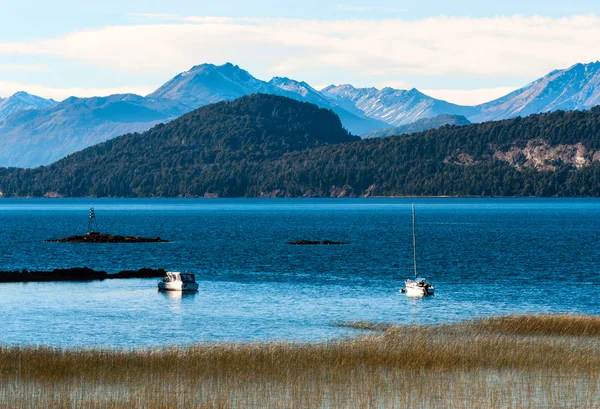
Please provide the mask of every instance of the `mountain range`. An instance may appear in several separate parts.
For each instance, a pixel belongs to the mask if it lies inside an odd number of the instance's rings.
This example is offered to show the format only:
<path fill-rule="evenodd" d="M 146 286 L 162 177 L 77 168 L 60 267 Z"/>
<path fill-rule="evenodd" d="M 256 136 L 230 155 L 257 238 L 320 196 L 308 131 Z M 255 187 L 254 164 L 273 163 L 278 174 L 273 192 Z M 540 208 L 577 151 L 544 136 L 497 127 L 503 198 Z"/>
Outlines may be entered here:
<path fill-rule="evenodd" d="M 0 196 L 7 197 L 356 197 L 389 196 L 600 196 L 600 106 L 587 111 L 562 111 L 461 126 L 451 125 L 411 135 L 363 139 L 350 134 L 331 110 L 281 96 L 254 94 L 229 102 L 220 102 L 199 108 L 166 124 L 159 124 L 144 133 L 127 134 L 82 150 L 50 165 L 33 169 L 0 169 Z"/>
<path fill-rule="evenodd" d="M 330 86 L 318 91 L 307 83 L 288 78 L 276 77 L 267 82 L 258 79 L 239 67 L 229 63 L 219 66 L 208 64 L 198 65 L 178 75 L 147 96 L 129 94 L 111 95 L 107 97 L 79 98 L 71 97 L 59 103 L 22 92 L 0 101 L 0 141 L 4 149 L 0 152 L 0 166 L 32 167 L 47 164 L 87 147 L 125 133 L 142 132 L 161 122 L 168 122 L 199 107 L 220 101 L 232 100 L 247 95 L 259 93 L 283 96 L 330 109 L 339 116 L 345 128 L 354 134 L 361 135 L 375 130 L 401 126 L 441 115 L 460 115 L 472 122 L 483 122 L 558 110 L 578 110 L 587 109 L 600 103 L 600 63 L 577 64 L 567 69 L 554 71 L 542 78 L 502 98 L 476 106 L 461 106 L 431 97 L 415 89 L 408 90 L 365 88 L 356 88 L 351 85 Z"/>

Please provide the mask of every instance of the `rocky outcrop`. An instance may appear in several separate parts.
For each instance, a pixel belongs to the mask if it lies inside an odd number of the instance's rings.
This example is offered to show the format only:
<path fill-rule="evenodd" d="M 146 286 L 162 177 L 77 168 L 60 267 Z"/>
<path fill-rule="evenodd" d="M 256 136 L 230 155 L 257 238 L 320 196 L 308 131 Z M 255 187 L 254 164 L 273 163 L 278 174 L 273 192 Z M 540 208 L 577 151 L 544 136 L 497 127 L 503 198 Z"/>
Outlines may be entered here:
<path fill-rule="evenodd" d="M 78 243 L 145 243 L 168 242 L 167 240 L 164 240 L 159 237 L 155 238 L 146 238 L 135 236 L 124 236 L 118 235 L 114 236 L 106 234 L 94 233 L 88 233 L 87 235 L 81 236 L 71 236 L 66 238 L 45 240 L 48 242 Z"/>
<path fill-rule="evenodd" d="M 579 169 L 588 166 L 595 161 L 600 161 L 600 151 L 593 151 L 589 150 L 581 143 L 569 145 L 562 145 L 552 146 L 542 139 L 535 139 L 529 141 L 525 147 L 519 147 L 515 146 L 505 152 L 498 150 L 494 151 L 494 158 L 498 160 L 506 162 L 518 169 L 533 169 L 541 171 L 554 171 L 569 164 Z"/>
<path fill-rule="evenodd" d="M 445 158 L 443 162 L 446 164 L 452 164 L 460 166 L 472 166 L 477 164 L 481 162 L 475 160 L 470 154 L 457 150 L 451 155 Z"/>
<path fill-rule="evenodd" d="M 449 164 L 466 167 L 485 163 L 493 159 L 505 162 L 519 170 L 530 169 L 541 171 L 555 171 L 568 166 L 572 166 L 578 169 L 584 168 L 590 165 L 594 162 L 600 162 L 600 151 L 589 150 L 582 143 L 572 144 L 564 144 L 553 146 L 543 139 L 534 139 L 527 142 L 525 146 L 514 146 L 507 150 L 503 150 L 494 145 L 490 145 L 490 153 L 481 155 L 476 158 L 469 154 L 458 149 L 444 159 L 444 164 Z"/>
<path fill-rule="evenodd" d="M 294 241 L 285 243 L 291 245 L 342 245 L 349 244 L 351 243 L 345 242 L 339 242 L 326 240 L 322 241 L 299 240 Z"/>
<path fill-rule="evenodd" d="M 157 278 L 165 276 L 165 269 L 153 269 L 143 268 L 139 270 L 129 271 L 124 271 L 114 274 L 110 274 L 104 271 L 98 271 L 85 267 L 81 268 L 57 269 L 50 271 L 29 271 L 25 269 L 21 271 L 8 271 L 0 272 L 0 283 L 21 282 L 45 282 L 68 281 L 93 281 L 109 279 L 146 278 Z"/>

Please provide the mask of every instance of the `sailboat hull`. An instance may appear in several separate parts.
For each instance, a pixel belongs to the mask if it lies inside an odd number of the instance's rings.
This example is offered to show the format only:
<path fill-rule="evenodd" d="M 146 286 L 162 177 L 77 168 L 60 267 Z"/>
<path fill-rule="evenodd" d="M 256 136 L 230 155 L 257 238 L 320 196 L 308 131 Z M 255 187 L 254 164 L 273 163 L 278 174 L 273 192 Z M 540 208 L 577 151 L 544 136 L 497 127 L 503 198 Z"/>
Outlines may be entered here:
<path fill-rule="evenodd" d="M 429 283 L 424 279 L 419 279 L 415 280 L 405 280 L 405 288 L 400 292 L 404 292 L 408 296 L 425 296 L 434 295 L 434 288 L 433 284 Z"/>
<path fill-rule="evenodd" d="M 404 291 L 407 296 L 413 296 L 418 297 L 429 296 L 434 295 L 434 291 L 433 289 L 413 288 L 405 288 Z"/>

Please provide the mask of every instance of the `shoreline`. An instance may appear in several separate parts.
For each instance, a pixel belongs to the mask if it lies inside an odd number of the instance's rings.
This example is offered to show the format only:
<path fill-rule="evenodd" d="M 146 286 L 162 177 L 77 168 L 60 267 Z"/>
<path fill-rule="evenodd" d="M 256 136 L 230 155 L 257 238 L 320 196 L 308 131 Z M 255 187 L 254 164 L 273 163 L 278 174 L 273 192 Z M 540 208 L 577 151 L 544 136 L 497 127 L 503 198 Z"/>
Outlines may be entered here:
<path fill-rule="evenodd" d="M 40 200 L 49 201 L 72 200 L 204 200 L 208 201 L 231 200 L 263 200 L 267 201 L 276 200 L 352 200 L 360 199 L 362 200 L 383 199 L 478 199 L 482 200 L 499 199 L 509 200 L 510 199 L 529 199 L 533 200 L 542 199 L 570 200 L 587 199 L 600 199 L 600 196 L 454 196 L 450 195 L 428 196 L 409 195 L 405 196 L 346 196 L 342 197 L 330 196 L 313 196 L 307 197 L 303 196 L 287 197 L 256 196 L 248 197 L 207 197 L 203 196 L 167 197 L 103 197 L 94 197 L 90 196 L 76 197 L 67 196 L 63 197 L 25 196 L 11 197 L 0 196 L 0 202 L 14 200 Z"/>

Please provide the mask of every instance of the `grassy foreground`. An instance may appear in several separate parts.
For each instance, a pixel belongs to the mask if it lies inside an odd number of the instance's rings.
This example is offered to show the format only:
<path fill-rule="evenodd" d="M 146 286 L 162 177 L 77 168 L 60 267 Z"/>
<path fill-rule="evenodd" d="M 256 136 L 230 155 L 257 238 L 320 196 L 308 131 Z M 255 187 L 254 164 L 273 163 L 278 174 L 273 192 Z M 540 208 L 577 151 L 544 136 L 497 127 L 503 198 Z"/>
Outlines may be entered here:
<path fill-rule="evenodd" d="M 391 408 L 452 409 L 565 408 L 590 409 L 600 407 L 600 317 L 548 316 L 503 317 L 444 326 L 404 327 L 365 323 L 347 324 L 351 327 L 378 331 L 354 339 L 316 344 L 267 343 L 263 344 L 214 344 L 175 348 L 122 351 L 65 349 L 28 347 L 0 347 L 0 400 L 2 408 L 223 408 Z"/>

